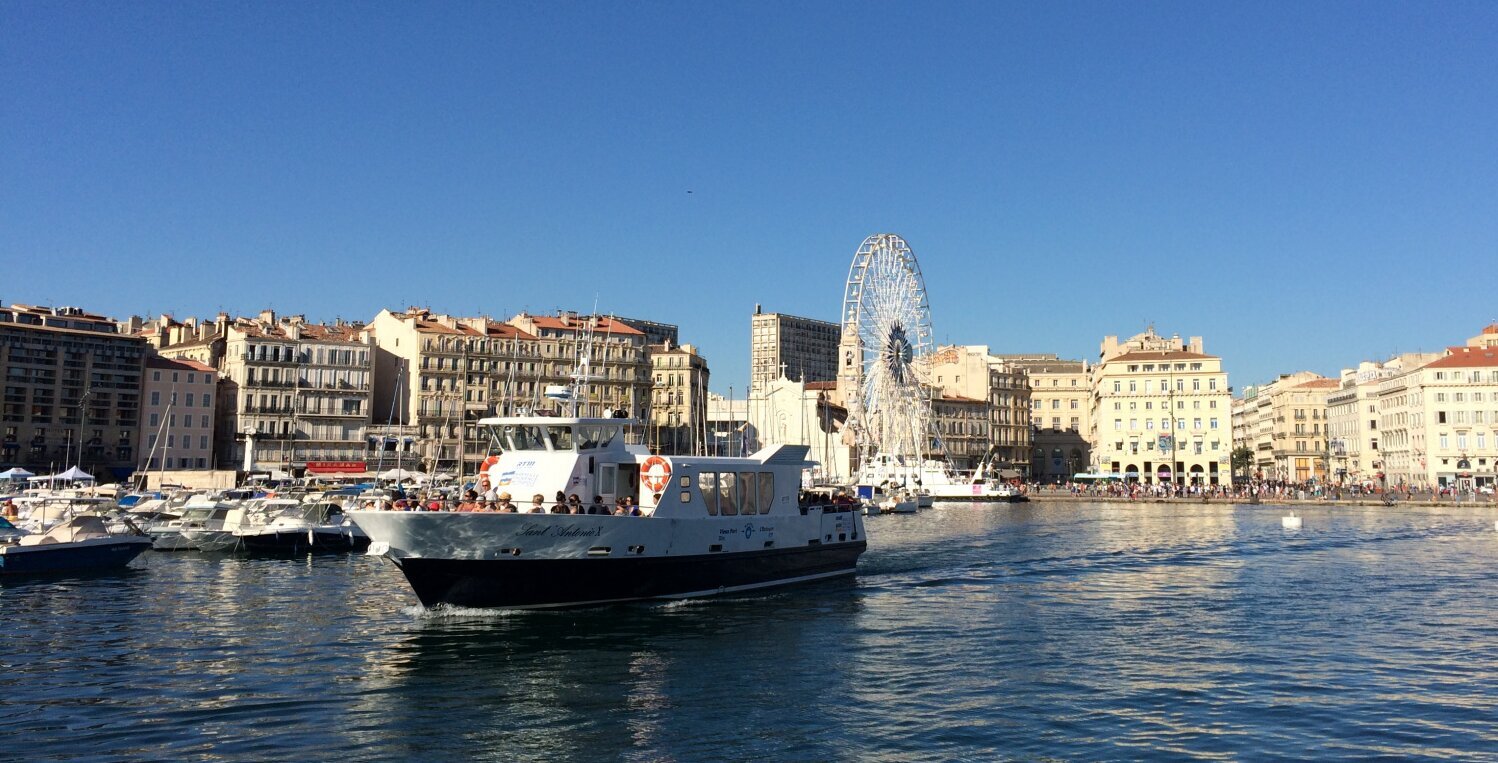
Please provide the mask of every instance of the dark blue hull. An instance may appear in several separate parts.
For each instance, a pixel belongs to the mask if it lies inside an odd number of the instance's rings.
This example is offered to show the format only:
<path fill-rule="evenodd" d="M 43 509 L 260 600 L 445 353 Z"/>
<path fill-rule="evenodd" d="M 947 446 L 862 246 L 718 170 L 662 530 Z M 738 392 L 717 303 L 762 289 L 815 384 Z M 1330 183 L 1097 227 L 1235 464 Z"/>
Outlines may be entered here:
<path fill-rule="evenodd" d="M 858 557 L 867 548 L 863 541 L 738 553 L 683 556 L 611 558 L 458 560 L 407 557 L 396 561 L 424 606 L 443 604 L 474 608 L 528 608 L 579 606 L 621 601 L 698 596 L 806 582 L 854 573 Z"/>
<path fill-rule="evenodd" d="M 0 555 L 0 574 L 9 575 L 99 571 L 122 568 L 152 546 L 149 539 L 129 537 L 113 542 L 100 544 L 76 545 L 65 543 L 36 546 L 15 546 L 5 548 Z"/>

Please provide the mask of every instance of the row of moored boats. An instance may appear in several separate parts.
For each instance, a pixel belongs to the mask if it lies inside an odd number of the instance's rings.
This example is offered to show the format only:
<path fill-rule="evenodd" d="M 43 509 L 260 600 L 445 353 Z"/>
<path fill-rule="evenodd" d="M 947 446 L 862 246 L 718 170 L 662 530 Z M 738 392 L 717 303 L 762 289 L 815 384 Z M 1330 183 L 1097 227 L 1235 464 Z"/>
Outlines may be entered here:
<path fill-rule="evenodd" d="M 322 493 L 276 494 L 251 490 L 225 491 L 180 491 L 171 495 L 156 493 L 132 494 L 117 500 L 68 491 L 17 495 L 3 499 L 4 515 L 0 515 L 0 575 L 121 567 L 145 550 L 226 552 L 231 551 L 267 552 L 360 551 L 369 545 L 369 539 L 343 512 L 341 497 Z"/>

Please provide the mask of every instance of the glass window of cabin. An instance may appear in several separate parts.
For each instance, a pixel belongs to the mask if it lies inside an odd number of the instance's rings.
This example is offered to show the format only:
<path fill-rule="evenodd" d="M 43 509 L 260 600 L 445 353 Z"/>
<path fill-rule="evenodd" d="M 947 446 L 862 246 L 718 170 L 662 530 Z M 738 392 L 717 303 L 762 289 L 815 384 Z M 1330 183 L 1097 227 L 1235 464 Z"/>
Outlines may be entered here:
<path fill-rule="evenodd" d="M 758 492 L 759 500 L 758 510 L 760 514 L 766 514 L 770 512 L 773 505 L 775 495 L 774 482 L 774 474 L 771 472 L 762 472 L 757 475 L 759 486 Z"/>
<path fill-rule="evenodd" d="M 600 441 L 600 427 L 596 426 L 579 426 L 577 429 L 578 443 L 578 447 L 584 450 L 597 448 Z"/>
<path fill-rule="evenodd" d="M 619 432 L 618 427 L 610 426 L 605 426 L 600 429 L 602 430 L 600 443 L 600 447 L 606 447 L 610 445 Z"/>
<path fill-rule="evenodd" d="M 703 499 L 708 515 L 718 515 L 718 504 L 717 473 L 704 471 L 699 473 L 697 479 L 698 489 Z"/>
<path fill-rule="evenodd" d="M 555 448 L 559 450 L 572 450 L 573 445 L 572 428 L 567 426 L 551 426 L 546 428 L 550 439 Z"/>
<path fill-rule="evenodd" d="M 719 473 L 719 510 L 722 515 L 727 516 L 737 515 L 742 504 L 741 498 L 742 490 L 736 474 L 732 472 Z"/>
<path fill-rule="evenodd" d="M 742 513 L 748 515 L 757 513 L 758 501 L 757 495 L 758 481 L 755 473 L 749 472 L 740 472 L 738 476 L 738 483 L 740 488 L 741 504 Z"/>

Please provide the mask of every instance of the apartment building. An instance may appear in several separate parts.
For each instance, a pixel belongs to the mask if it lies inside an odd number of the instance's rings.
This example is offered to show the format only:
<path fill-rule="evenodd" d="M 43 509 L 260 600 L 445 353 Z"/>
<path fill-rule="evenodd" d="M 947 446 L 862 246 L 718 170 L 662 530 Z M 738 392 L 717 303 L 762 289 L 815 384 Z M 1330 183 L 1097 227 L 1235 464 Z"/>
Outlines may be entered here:
<path fill-rule="evenodd" d="M 838 353 L 842 330 L 838 324 L 780 313 L 763 313 L 757 305 L 751 320 L 751 394 L 758 394 L 770 381 L 781 378 L 805 382 L 833 381 L 838 379 Z"/>
<path fill-rule="evenodd" d="M 1025 370 L 1030 386 L 1032 445 L 1031 469 L 1034 480 L 1047 483 L 1066 482 L 1072 475 L 1091 468 L 1091 446 L 1087 438 L 1091 428 L 1091 393 L 1090 372 L 1086 361 L 1061 359 L 1053 354 L 998 355 L 1006 364 Z"/>
<path fill-rule="evenodd" d="M 1231 392 L 1219 357 L 1204 353 L 1202 338 L 1161 337 L 1151 328 L 1122 342 L 1115 336 L 1104 337 L 1092 376 L 1091 438 L 1098 468 L 1136 482 L 1214 485 L 1230 483 L 1232 403 Z"/>
<path fill-rule="evenodd" d="M 142 385 L 144 424 L 140 430 L 137 448 L 143 468 L 150 472 L 180 470 L 205 470 L 213 468 L 216 436 L 217 372 L 213 367 L 197 361 L 163 358 L 153 353 L 146 359 Z"/>
<path fill-rule="evenodd" d="M 650 411 L 650 428 L 646 440 L 655 452 L 674 455 L 706 453 L 707 439 L 707 393 L 710 376 L 707 360 L 691 344 L 678 346 L 668 343 L 649 346 L 649 355 L 652 371 Z"/>
<path fill-rule="evenodd" d="M 0 308 L 0 376 L 4 381 L 3 407 L 0 411 L 0 465 L 7 468 L 19 466 L 38 474 L 56 473 L 75 465 L 105 481 L 127 477 L 137 464 L 141 417 L 141 384 L 147 346 L 140 338 L 120 333 L 114 320 L 73 307 L 49 307 L 16 304 Z"/>

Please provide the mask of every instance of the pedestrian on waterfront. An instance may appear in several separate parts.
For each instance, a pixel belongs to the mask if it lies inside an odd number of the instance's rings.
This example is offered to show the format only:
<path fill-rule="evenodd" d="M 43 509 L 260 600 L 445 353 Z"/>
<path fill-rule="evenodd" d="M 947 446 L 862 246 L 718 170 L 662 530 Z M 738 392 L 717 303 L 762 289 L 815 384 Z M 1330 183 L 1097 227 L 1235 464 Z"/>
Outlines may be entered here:
<path fill-rule="evenodd" d="M 526 513 L 545 513 L 545 498 L 543 494 L 538 493 L 533 495 L 532 504 L 531 509 Z"/>

